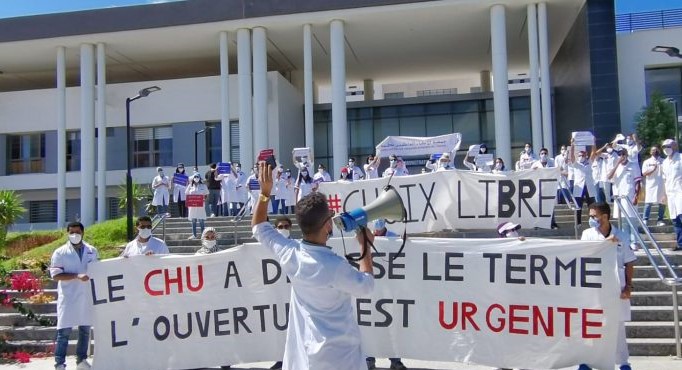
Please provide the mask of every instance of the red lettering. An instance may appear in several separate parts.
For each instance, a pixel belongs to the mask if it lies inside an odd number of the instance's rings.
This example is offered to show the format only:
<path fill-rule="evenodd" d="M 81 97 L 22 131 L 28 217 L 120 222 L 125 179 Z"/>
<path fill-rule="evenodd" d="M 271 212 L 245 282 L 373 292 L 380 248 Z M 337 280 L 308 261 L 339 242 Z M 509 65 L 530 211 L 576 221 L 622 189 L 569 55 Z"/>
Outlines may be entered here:
<path fill-rule="evenodd" d="M 198 284 L 196 287 L 192 285 L 191 273 L 190 266 L 186 266 L 186 278 L 187 288 L 192 292 L 196 292 L 202 289 L 204 283 L 203 278 L 203 267 L 202 265 L 198 265 Z"/>
<path fill-rule="evenodd" d="M 587 339 L 598 339 L 602 337 L 601 333 L 596 333 L 592 334 L 588 333 L 588 328 L 593 327 L 597 328 L 601 328 L 604 324 L 600 321 L 589 321 L 588 316 L 589 314 L 602 315 L 604 310 L 600 309 L 584 309 L 582 312 L 582 338 Z"/>
<path fill-rule="evenodd" d="M 473 319 L 473 317 L 477 311 L 477 307 L 475 303 L 469 302 L 462 302 L 462 329 L 466 331 L 466 323 L 468 320 L 476 331 L 480 331 L 479 327 Z"/>
<path fill-rule="evenodd" d="M 439 322 L 441 326 L 445 329 L 450 330 L 455 328 L 457 324 L 457 320 L 458 306 L 457 302 L 452 302 L 452 322 L 447 324 L 444 320 L 445 309 L 444 306 L 445 303 L 443 301 L 439 301 Z"/>
<path fill-rule="evenodd" d="M 171 284 L 177 284 L 179 294 L 183 293 L 182 275 L 182 271 L 181 267 L 176 267 L 176 274 L 174 278 L 170 278 L 169 271 L 168 269 L 164 269 L 165 290 L 165 294 L 168 295 L 170 294 L 170 288 Z"/>
<path fill-rule="evenodd" d="M 152 290 L 149 285 L 149 282 L 152 277 L 156 275 L 160 275 L 162 272 L 162 270 L 158 269 L 157 270 L 153 270 L 148 273 L 145 277 L 144 282 L 145 291 L 150 295 L 152 296 L 156 296 L 163 295 L 163 291 L 161 290 Z"/>
<path fill-rule="evenodd" d="M 570 337 L 571 335 L 570 325 L 571 321 L 571 314 L 579 312 L 577 308 L 558 307 L 556 312 L 563 313 L 564 315 L 564 334 L 566 337 Z"/>
<path fill-rule="evenodd" d="M 525 316 L 517 316 L 517 311 L 528 311 L 530 306 L 524 305 L 509 305 L 509 332 L 513 334 L 528 334 L 528 329 L 521 329 L 515 326 L 516 323 L 529 323 L 529 317 Z"/>
<path fill-rule="evenodd" d="M 486 322 L 488 327 L 494 332 L 500 332 L 504 329 L 505 325 L 505 321 L 504 316 L 497 319 L 497 320 L 500 325 L 496 328 L 491 321 L 491 315 L 494 308 L 500 311 L 503 316 L 506 312 L 503 306 L 499 304 L 494 304 L 489 306 L 486 313 Z"/>
<path fill-rule="evenodd" d="M 545 336 L 550 337 L 554 337 L 553 308 L 551 307 L 547 307 L 547 320 L 545 321 L 540 310 L 540 307 L 534 305 L 532 311 L 533 320 L 533 324 L 532 328 L 533 332 L 533 335 L 538 335 L 538 327 L 542 326 Z"/>

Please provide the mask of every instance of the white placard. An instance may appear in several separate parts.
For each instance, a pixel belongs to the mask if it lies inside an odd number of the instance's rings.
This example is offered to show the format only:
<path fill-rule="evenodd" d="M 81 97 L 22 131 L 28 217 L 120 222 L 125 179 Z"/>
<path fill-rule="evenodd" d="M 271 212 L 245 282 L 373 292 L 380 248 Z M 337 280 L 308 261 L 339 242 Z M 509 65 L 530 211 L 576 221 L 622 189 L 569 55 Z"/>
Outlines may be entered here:
<path fill-rule="evenodd" d="M 430 137 L 387 136 L 376 148 L 376 155 L 382 157 L 388 157 L 393 154 L 404 157 L 409 156 L 429 155 L 435 153 L 453 153 L 458 150 L 461 143 L 461 134 L 456 133 Z"/>
<path fill-rule="evenodd" d="M 478 154 L 475 158 L 475 163 L 477 167 L 481 167 L 488 166 L 492 167 L 492 166 L 494 162 L 494 158 L 493 154 Z"/>
<path fill-rule="evenodd" d="M 592 132 L 586 131 L 580 131 L 576 132 L 572 132 L 572 137 L 574 145 L 581 146 L 593 146 L 595 143 L 595 138 Z"/>
<path fill-rule="evenodd" d="M 292 153 L 293 157 L 297 158 L 308 157 L 306 158 L 310 159 L 310 148 L 306 147 L 302 148 L 294 148 L 292 151 Z"/>
<path fill-rule="evenodd" d="M 480 145 L 470 145 L 467 155 L 469 157 L 475 157 L 475 156 L 479 155 L 480 149 Z"/>
<path fill-rule="evenodd" d="M 620 313 L 619 287 L 616 264 L 616 249 L 611 243 L 540 239 L 453 239 L 409 238 L 400 258 L 390 259 L 398 250 L 402 241 L 378 237 L 375 243 L 380 254 L 374 259 L 375 289 L 370 296 L 358 298 L 354 301 L 364 352 L 381 358 L 398 357 L 421 360 L 469 362 L 492 367 L 536 369 L 558 369 L 584 362 L 595 368 L 613 368 Z M 91 264 L 88 270 L 94 307 L 96 356 L 92 367 L 96 370 L 122 369 L 131 370 L 202 368 L 245 363 L 281 360 L 285 343 L 290 287 L 273 252 L 258 244 L 248 244 L 215 254 L 196 256 L 139 256 L 113 259 Z M 338 253 L 343 253 L 341 239 L 333 238 L 328 243 Z M 349 251 L 359 250 L 355 240 L 349 237 L 344 244 Z"/>

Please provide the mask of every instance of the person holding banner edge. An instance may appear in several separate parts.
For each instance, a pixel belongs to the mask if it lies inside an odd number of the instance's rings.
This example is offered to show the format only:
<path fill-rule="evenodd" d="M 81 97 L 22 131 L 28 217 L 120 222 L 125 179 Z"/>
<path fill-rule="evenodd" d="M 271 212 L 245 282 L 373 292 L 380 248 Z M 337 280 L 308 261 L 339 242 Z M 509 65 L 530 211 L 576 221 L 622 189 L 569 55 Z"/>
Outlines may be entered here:
<path fill-rule="evenodd" d="M 273 183 L 271 171 L 261 160 L 259 175 L 261 193 L 252 217 L 253 234 L 260 243 L 274 253 L 291 282 L 291 307 L 289 313 L 289 324 L 283 362 L 285 370 L 300 370 L 304 369 L 325 370 L 339 369 L 364 370 L 366 365 L 361 346 L 359 327 L 353 309 L 351 297 L 369 294 L 374 289 L 374 280 L 371 253 L 364 253 L 364 258 L 359 261 L 359 271 L 354 268 L 342 257 L 335 254 L 325 245 L 333 230 L 332 218 L 333 214 L 329 209 L 326 197 L 322 194 L 315 192 L 301 199 L 296 205 L 296 218 L 303 234 L 302 241 L 288 239 L 276 231 L 267 220 L 267 210 Z M 373 236 L 364 231 L 358 234 L 357 239 L 361 246 L 368 250 L 368 242 L 373 242 Z"/>

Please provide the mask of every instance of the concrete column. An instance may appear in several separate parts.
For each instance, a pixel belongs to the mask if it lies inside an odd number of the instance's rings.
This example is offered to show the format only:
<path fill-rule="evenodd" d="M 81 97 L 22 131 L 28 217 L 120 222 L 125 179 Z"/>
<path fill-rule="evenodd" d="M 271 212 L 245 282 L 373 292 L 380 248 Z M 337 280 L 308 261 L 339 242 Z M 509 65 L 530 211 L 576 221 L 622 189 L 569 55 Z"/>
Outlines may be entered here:
<path fill-rule="evenodd" d="M 508 78 L 505 7 L 498 4 L 492 6 L 490 10 L 491 14 L 491 41 L 493 76 L 494 89 L 493 93 L 494 105 L 495 131 L 496 155 L 502 158 L 509 168 L 513 168 L 511 152 L 510 120 L 509 107 Z"/>
<path fill-rule="evenodd" d="M 310 149 L 314 156 L 314 118 L 313 114 L 314 94 L 313 82 L 312 51 L 312 26 L 306 23 L 303 27 L 303 41 L 304 63 L 304 71 L 303 75 L 304 79 L 304 115 L 305 137 L 305 146 L 310 148 Z"/>
<path fill-rule="evenodd" d="M 267 87 L 267 48 L 266 29 L 262 27 L 256 27 L 252 29 L 253 51 L 253 104 L 254 156 L 262 149 L 269 148 L 268 121 L 268 116 L 267 112 L 268 106 Z"/>
<path fill-rule="evenodd" d="M 333 167 L 329 172 L 335 174 L 347 163 L 348 155 L 348 136 L 346 104 L 346 82 L 345 59 L 345 44 L 344 25 L 343 21 L 337 19 L 330 22 L 331 75 L 332 107 L 333 163 Z"/>
<path fill-rule="evenodd" d="M 492 83 L 491 72 L 488 70 L 482 70 L 480 73 L 480 80 L 481 92 L 491 92 L 492 90 L 491 85 L 492 87 Z"/>
<path fill-rule="evenodd" d="M 66 48 L 60 45 L 57 49 L 57 66 L 56 70 L 57 100 L 57 145 L 57 170 L 58 174 L 57 179 L 57 225 L 60 229 L 66 225 L 66 67 L 65 56 Z"/>
<path fill-rule="evenodd" d="M 363 80 L 363 93 L 364 101 L 370 101 L 374 100 L 374 81 L 371 79 L 367 79 Z"/>
<path fill-rule="evenodd" d="M 252 96 L 251 73 L 251 38 L 249 29 L 238 29 L 237 34 L 238 61 L 239 99 L 239 122 L 240 136 L 239 140 L 240 150 L 240 161 L 244 169 L 251 169 L 254 162 L 253 137 L 252 114 Z"/>
<path fill-rule="evenodd" d="M 106 152 L 107 137 L 106 133 L 107 129 L 106 112 L 106 60 L 105 45 L 102 43 L 97 43 L 97 87 L 96 116 L 98 132 L 97 139 L 97 222 L 102 222 L 106 220 L 107 209 L 106 184 L 107 169 L 106 164 L 107 159 Z"/>
<path fill-rule="evenodd" d="M 229 49 L 228 32 L 222 30 L 219 35 L 220 63 L 221 113 L 221 158 L 222 162 L 231 162 L 230 121 L 229 90 L 229 60 L 228 53 Z"/>
<path fill-rule="evenodd" d="M 538 4 L 539 51 L 540 67 L 541 100 L 542 112 L 543 146 L 548 148 L 550 157 L 552 156 L 554 147 L 553 140 L 552 108 L 551 95 L 550 67 L 549 63 L 548 32 L 547 4 L 543 2 Z"/>
<path fill-rule="evenodd" d="M 542 124 L 540 98 L 539 77 L 538 42 L 537 15 L 537 8 L 536 4 L 529 4 L 527 7 L 527 21 L 529 52 L 529 67 L 530 89 L 531 115 L 532 144 L 536 154 L 543 147 L 542 132 Z"/>
<path fill-rule="evenodd" d="M 81 188 L 80 211 L 80 220 L 86 227 L 94 223 L 95 197 L 95 111 L 95 58 L 94 45 L 90 44 L 81 44 L 80 49 L 80 84 L 81 106 L 81 131 L 80 135 L 81 143 Z"/>

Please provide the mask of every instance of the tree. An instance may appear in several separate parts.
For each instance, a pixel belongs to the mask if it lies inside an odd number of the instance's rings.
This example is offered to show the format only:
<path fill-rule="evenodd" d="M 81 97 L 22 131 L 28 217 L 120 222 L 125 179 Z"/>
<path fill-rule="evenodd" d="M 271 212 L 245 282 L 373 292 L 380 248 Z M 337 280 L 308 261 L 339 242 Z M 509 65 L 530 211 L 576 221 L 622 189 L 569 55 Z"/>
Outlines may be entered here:
<path fill-rule="evenodd" d="M 651 97 L 649 105 L 644 107 L 640 113 L 636 116 L 636 132 L 639 139 L 644 147 L 649 147 L 653 145 L 660 145 L 663 140 L 674 137 L 675 133 L 675 124 L 677 120 L 674 116 L 674 110 L 672 104 L 666 100 L 664 96 L 657 91 Z"/>
<path fill-rule="evenodd" d="M 18 221 L 27 210 L 22 206 L 22 201 L 19 195 L 12 190 L 0 190 L 0 246 L 4 247 L 6 235 L 9 227 Z"/>
<path fill-rule="evenodd" d="M 138 215 L 140 203 L 146 208 L 146 204 L 142 202 L 148 201 L 151 195 L 148 187 L 138 184 L 133 183 L 132 186 L 133 208 L 133 215 Z M 124 184 L 119 186 L 119 204 L 118 202 L 119 209 L 125 210 L 127 207 L 127 196 L 126 185 Z"/>

